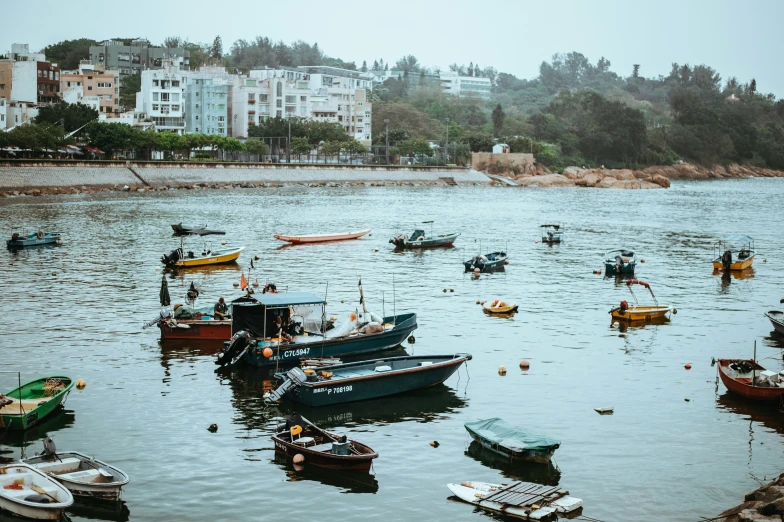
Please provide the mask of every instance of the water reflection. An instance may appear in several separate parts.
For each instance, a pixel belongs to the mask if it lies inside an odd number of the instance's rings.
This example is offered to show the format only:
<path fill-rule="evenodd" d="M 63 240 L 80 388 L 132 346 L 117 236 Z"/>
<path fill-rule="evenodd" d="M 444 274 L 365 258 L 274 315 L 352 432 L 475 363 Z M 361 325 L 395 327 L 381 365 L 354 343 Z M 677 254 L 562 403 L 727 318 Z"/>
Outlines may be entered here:
<path fill-rule="evenodd" d="M 273 462 L 286 474 L 288 482 L 296 482 L 304 480 L 315 481 L 327 485 L 341 488 L 343 493 L 376 493 L 380 487 L 375 476 L 371 474 L 340 471 L 302 465 L 295 465 L 285 457 L 276 453 Z"/>
<path fill-rule="evenodd" d="M 501 471 L 504 476 L 512 480 L 525 481 L 554 486 L 558 485 L 561 475 L 560 469 L 552 462 L 546 464 L 527 462 L 514 462 L 507 458 L 483 447 L 477 441 L 471 441 L 465 452 L 465 454 L 487 466 L 497 470 Z"/>

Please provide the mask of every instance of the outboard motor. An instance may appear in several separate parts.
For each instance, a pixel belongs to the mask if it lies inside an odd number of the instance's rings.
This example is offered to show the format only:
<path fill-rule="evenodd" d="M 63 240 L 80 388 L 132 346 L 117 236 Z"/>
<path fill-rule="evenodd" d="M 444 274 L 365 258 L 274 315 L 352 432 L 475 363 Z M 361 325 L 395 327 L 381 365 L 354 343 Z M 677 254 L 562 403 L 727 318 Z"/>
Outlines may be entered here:
<path fill-rule="evenodd" d="M 732 261 L 732 254 L 731 250 L 726 250 L 721 257 L 721 261 L 723 266 L 725 270 L 730 270 L 731 265 Z"/>
<path fill-rule="evenodd" d="M 235 333 L 230 343 L 222 353 L 218 357 L 215 362 L 218 365 L 222 367 L 229 363 L 234 359 L 248 347 L 251 341 L 250 334 L 245 330 Z"/>
<path fill-rule="evenodd" d="M 168 266 L 172 266 L 176 264 L 179 260 L 183 258 L 182 249 L 179 248 L 174 250 L 168 255 L 163 255 L 161 259 L 162 263 Z"/>

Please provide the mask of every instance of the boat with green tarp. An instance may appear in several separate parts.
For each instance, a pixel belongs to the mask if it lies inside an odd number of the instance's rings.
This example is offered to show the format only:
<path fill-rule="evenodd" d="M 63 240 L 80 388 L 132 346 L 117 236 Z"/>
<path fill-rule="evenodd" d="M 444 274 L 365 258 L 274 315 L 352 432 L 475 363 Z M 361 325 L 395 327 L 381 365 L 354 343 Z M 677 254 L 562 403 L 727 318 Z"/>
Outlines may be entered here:
<path fill-rule="evenodd" d="M 465 423 L 464 426 L 473 439 L 485 448 L 495 453 L 505 456 L 513 461 L 525 461 L 541 463 L 549 463 L 555 451 L 561 444 L 559 440 L 543 435 L 535 433 L 525 428 L 512 425 L 499 418 L 490 418 L 483 420 Z"/>
<path fill-rule="evenodd" d="M 54 412 L 64 403 L 74 384 L 72 378 L 61 376 L 52 376 L 34 380 L 4 394 L 0 394 L 0 429 L 13 430 L 25 430 L 33 426 Z"/>

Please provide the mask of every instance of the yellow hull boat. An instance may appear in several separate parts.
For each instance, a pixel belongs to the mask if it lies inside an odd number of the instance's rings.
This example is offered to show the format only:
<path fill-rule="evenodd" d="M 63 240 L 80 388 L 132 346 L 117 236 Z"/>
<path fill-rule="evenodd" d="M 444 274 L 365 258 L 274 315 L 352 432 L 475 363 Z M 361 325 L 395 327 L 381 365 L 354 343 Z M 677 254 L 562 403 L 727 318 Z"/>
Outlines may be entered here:
<path fill-rule="evenodd" d="M 231 263 L 236 261 L 245 247 L 238 248 L 226 249 L 213 251 L 205 256 L 198 256 L 191 258 L 186 257 L 177 261 L 173 266 L 180 268 L 184 268 Z"/>

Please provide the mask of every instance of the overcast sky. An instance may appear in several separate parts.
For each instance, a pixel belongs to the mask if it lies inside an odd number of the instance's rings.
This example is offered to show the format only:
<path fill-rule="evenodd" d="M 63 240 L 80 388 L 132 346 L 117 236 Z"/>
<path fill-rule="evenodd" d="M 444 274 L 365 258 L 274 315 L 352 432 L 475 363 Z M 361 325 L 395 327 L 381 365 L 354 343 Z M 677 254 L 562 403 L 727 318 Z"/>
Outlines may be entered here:
<path fill-rule="evenodd" d="M 594 63 L 603 55 L 610 60 L 614 71 L 626 77 L 637 62 L 644 76 L 667 75 L 673 62 L 711 65 L 725 79 L 734 75 L 743 83 L 756 78 L 759 91 L 784 96 L 784 33 L 780 26 L 784 17 L 784 0 L 731 1 L 727 0 L 534 0 L 468 1 L 464 0 L 327 1 L 323 0 L 135 0 L 128 2 L 40 0 L 36 1 L 0 0 L 4 22 L 0 31 L 0 51 L 9 50 L 12 43 L 29 43 L 32 51 L 65 39 L 84 37 L 100 40 L 112 37 L 144 37 L 159 45 L 166 36 L 177 35 L 197 42 L 210 42 L 220 33 L 226 52 L 235 40 L 260 35 L 276 40 L 317 42 L 325 54 L 358 63 L 381 58 L 392 63 L 405 54 L 414 54 L 424 65 L 444 67 L 452 63 L 479 63 L 526 79 L 537 76 L 539 64 L 557 52 L 580 51 Z"/>

